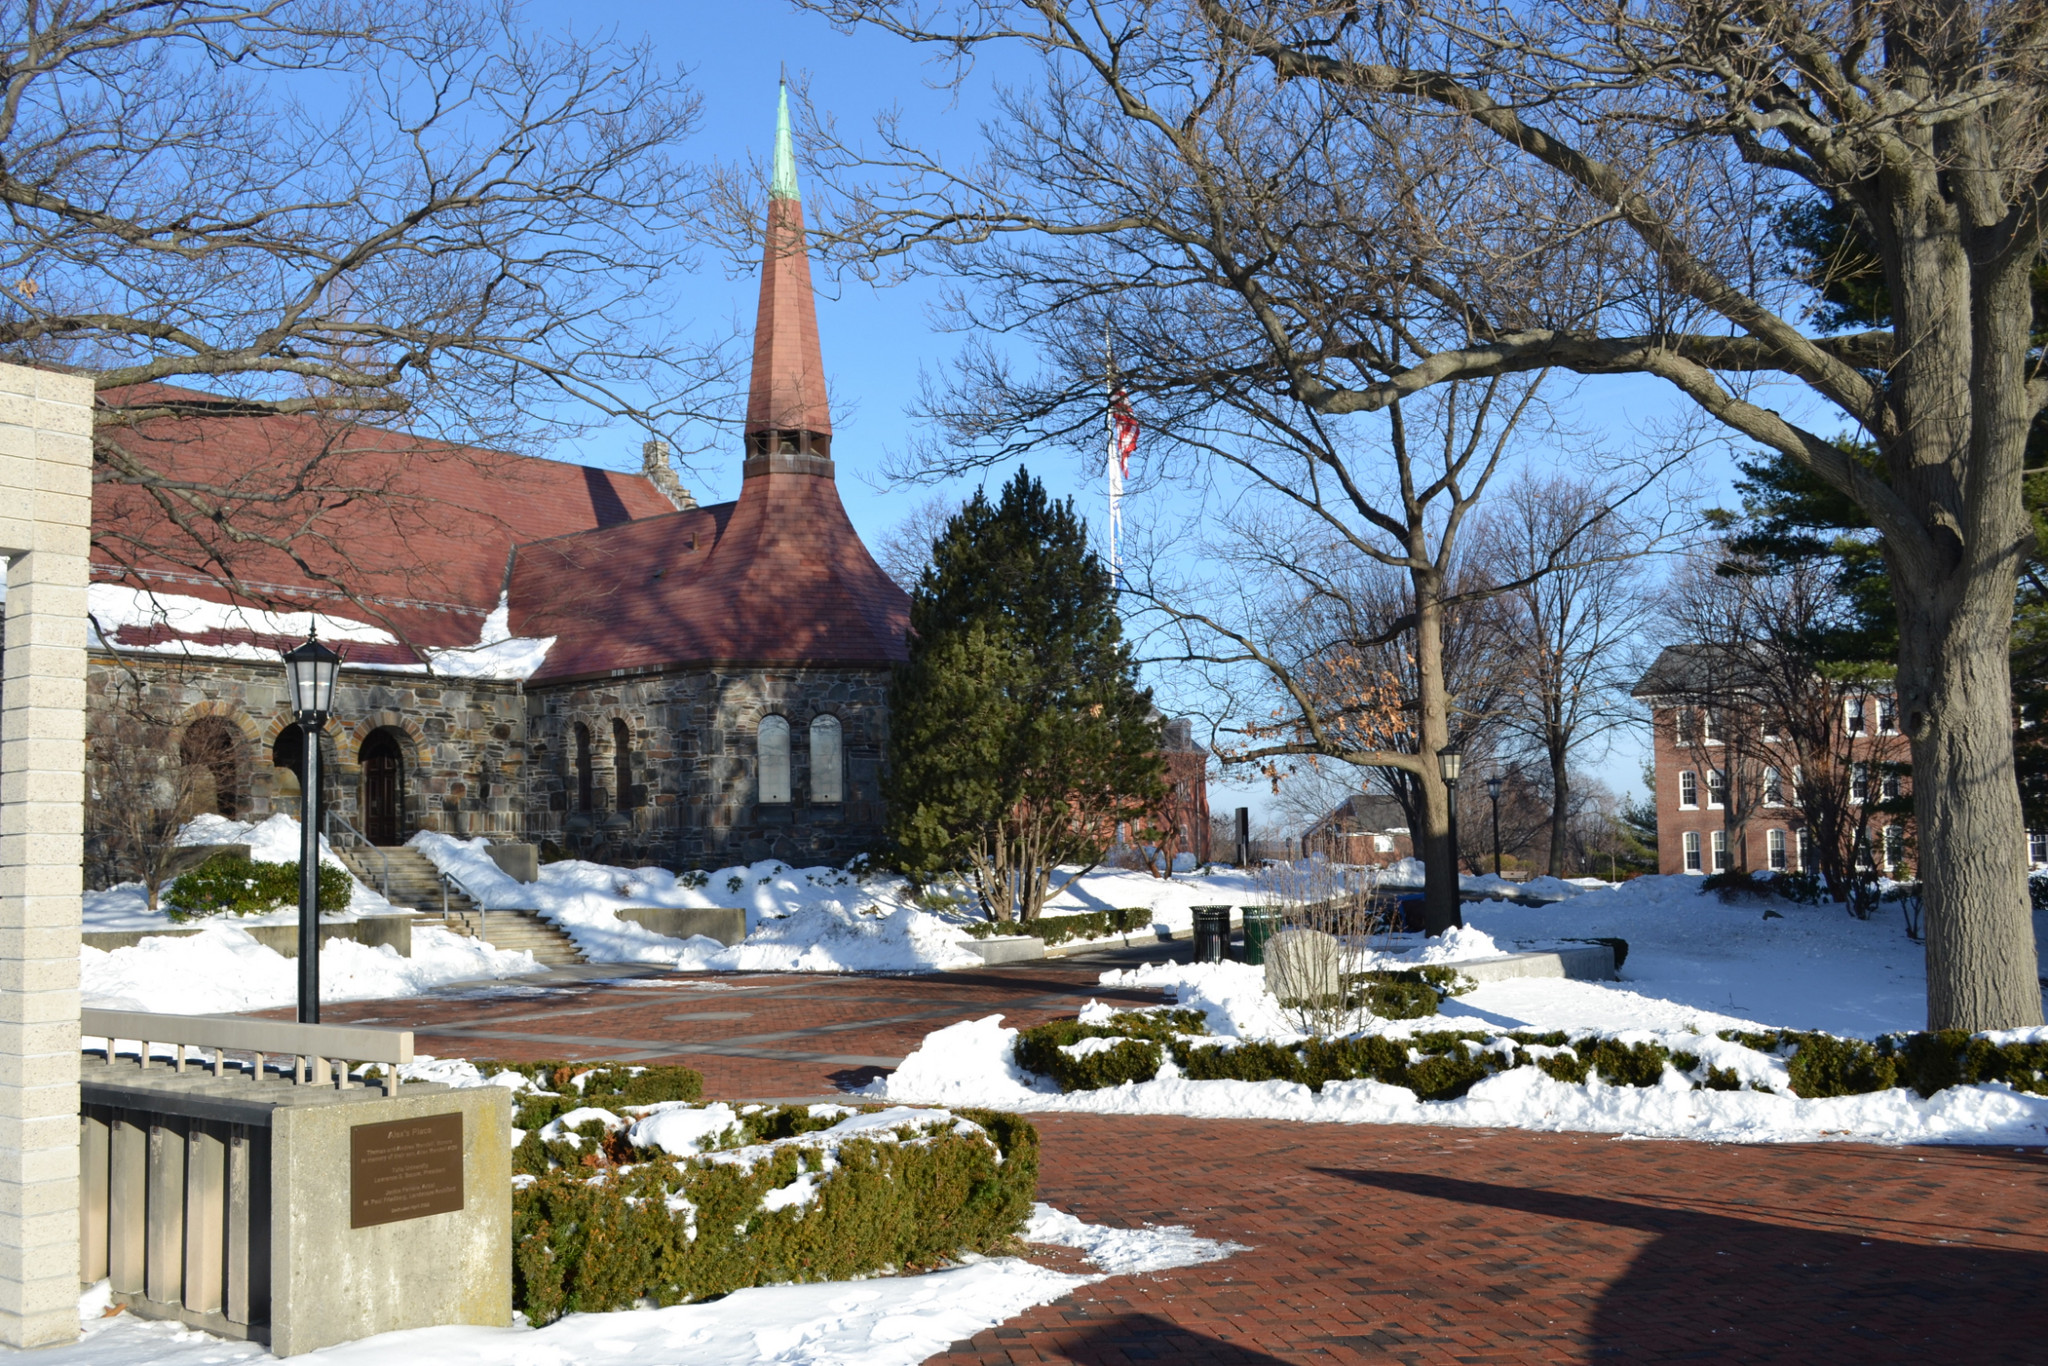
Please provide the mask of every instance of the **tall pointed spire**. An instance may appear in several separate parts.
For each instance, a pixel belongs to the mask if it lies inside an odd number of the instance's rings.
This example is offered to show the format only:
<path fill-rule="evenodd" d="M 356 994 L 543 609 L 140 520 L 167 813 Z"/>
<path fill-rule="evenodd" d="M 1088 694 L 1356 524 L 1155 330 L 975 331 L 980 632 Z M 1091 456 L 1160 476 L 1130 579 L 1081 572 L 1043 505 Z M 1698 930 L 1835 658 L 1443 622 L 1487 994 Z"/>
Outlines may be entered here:
<path fill-rule="evenodd" d="M 796 172 L 785 84 L 781 90 L 745 433 L 747 476 L 774 471 L 830 475 L 830 422 Z"/>

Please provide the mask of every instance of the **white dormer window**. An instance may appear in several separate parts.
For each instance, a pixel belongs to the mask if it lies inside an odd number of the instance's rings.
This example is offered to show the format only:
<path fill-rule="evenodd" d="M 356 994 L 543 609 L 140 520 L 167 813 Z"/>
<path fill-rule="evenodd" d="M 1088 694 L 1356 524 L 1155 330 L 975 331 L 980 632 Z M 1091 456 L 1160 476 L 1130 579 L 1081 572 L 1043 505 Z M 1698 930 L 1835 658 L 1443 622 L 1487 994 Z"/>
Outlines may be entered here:
<path fill-rule="evenodd" d="M 777 715 L 763 716 L 758 728 L 757 748 L 758 768 L 758 802 L 762 804 L 788 804 L 791 799 L 791 744 L 789 723 L 784 717 Z"/>

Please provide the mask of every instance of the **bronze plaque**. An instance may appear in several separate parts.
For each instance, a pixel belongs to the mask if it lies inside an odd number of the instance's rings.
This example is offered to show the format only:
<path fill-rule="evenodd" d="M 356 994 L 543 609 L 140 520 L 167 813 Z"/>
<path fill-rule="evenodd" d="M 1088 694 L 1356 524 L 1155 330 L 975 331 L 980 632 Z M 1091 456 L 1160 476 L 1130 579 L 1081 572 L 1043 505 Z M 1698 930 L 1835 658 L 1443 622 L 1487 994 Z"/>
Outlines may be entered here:
<path fill-rule="evenodd" d="M 361 1228 L 460 1210 L 464 1207 L 463 1160 L 463 1116 L 457 1113 L 360 1125 L 351 1128 L 351 1228 Z"/>

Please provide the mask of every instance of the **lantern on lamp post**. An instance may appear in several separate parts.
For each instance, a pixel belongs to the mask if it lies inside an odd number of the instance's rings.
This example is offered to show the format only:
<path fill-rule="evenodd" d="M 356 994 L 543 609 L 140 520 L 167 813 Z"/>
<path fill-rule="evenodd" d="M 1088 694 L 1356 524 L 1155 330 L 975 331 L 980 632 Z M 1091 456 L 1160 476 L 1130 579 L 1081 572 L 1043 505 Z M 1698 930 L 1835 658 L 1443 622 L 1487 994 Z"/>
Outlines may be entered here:
<path fill-rule="evenodd" d="M 1502 776 L 1496 775 L 1489 778 L 1486 783 L 1492 808 L 1493 870 L 1497 878 L 1501 872 L 1501 848 L 1499 818 L 1499 805 L 1503 784 Z"/>
<path fill-rule="evenodd" d="M 319 962 L 320 774 L 319 739 L 330 711 L 341 656 L 318 641 L 310 631 L 305 643 L 283 654 L 295 718 L 301 731 L 301 834 L 298 950 L 298 1021 L 309 1024 L 319 1023 Z"/>
<path fill-rule="evenodd" d="M 1458 867 L 1459 861 L 1459 845 L 1457 827 L 1457 787 L 1462 767 L 1462 754 L 1457 748 L 1446 748 L 1437 752 L 1440 776 L 1447 790 L 1448 826 L 1451 860 L 1452 885 L 1455 899 L 1461 899 Z"/>

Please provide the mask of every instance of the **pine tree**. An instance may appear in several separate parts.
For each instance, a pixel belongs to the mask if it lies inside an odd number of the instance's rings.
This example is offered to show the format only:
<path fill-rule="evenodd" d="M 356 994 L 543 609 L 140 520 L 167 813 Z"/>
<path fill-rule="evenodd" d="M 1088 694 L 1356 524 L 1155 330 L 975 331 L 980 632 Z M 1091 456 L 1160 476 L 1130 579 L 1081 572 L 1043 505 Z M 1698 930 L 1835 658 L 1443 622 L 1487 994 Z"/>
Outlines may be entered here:
<path fill-rule="evenodd" d="M 1159 728 L 1121 632 L 1110 575 L 1086 545 L 1084 525 L 1070 502 L 1051 501 L 1040 483 L 1021 469 L 993 505 L 980 492 L 944 527 L 912 598 L 910 656 L 892 685 L 888 833 L 896 861 L 914 876 L 966 871 L 990 919 L 1032 921 L 1041 913 L 1056 865 L 1099 860 L 1118 820 L 1140 818 L 1164 797 Z"/>

